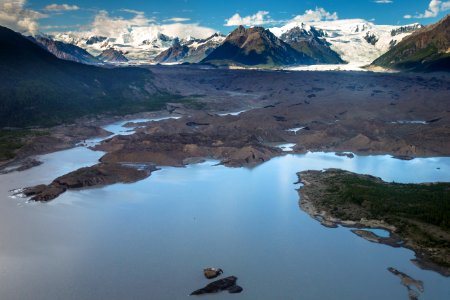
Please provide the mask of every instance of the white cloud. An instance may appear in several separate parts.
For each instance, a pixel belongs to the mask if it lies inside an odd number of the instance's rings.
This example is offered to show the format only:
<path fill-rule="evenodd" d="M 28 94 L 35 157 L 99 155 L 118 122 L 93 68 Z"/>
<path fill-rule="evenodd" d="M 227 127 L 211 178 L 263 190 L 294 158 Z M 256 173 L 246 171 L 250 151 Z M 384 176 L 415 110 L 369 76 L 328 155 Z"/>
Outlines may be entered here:
<path fill-rule="evenodd" d="M 160 26 L 161 32 L 169 36 L 173 37 L 188 38 L 186 37 L 205 38 L 209 37 L 217 31 L 207 27 L 203 27 L 198 24 L 172 23 L 174 24 L 168 24 Z"/>
<path fill-rule="evenodd" d="M 225 26 L 236 26 L 241 25 L 252 26 L 268 24 L 295 24 L 312 22 L 327 21 L 337 20 L 338 16 L 337 12 L 329 12 L 322 8 L 316 7 L 314 10 L 310 9 L 305 11 L 303 14 L 295 16 L 291 19 L 285 20 L 274 20 L 269 16 L 269 12 L 265 11 L 258 11 L 256 14 L 244 17 L 241 16 L 237 13 L 230 18 L 226 20 Z"/>
<path fill-rule="evenodd" d="M 170 18 L 163 21 L 168 22 L 184 22 L 192 20 L 190 18 L 174 17 L 172 18 Z"/>
<path fill-rule="evenodd" d="M 120 35 L 128 33 L 132 30 L 133 27 L 140 26 L 146 26 L 153 20 L 146 18 L 143 12 L 135 12 L 133 17 L 129 19 L 124 18 L 120 17 L 111 17 L 107 11 L 102 10 L 95 16 L 94 20 L 91 25 L 91 30 L 94 34 L 103 36 L 112 37 L 120 36 Z"/>
<path fill-rule="evenodd" d="M 119 11 L 125 12 L 133 14 L 144 14 L 144 12 L 131 9 L 120 9 Z"/>
<path fill-rule="evenodd" d="M 407 19 L 415 18 L 419 19 L 426 18 L 432 18 L 438 16 L 439 13 L 445 11 L 450 10 L 450 1 L 432 0 L 431 1 L 428 7 L 425 11 L 424 13 L 419 13 L 413 16 L 414 15 L 405 15 L 404 18 Z"/>
<path fill-rule="evenodd" d="M 73 11 L 81 9 L 76 5 L 62 4 L 50 4 L 45 7 L 45 10 L 50 11 L 58 12 L 63 11 Z"/>
<path fill-rule="evenodd" d="M 88 36 L 95 35 L 104 36 L 112 38 L 116 38 L 118 42 L 131 43 L 138 45 L 142 43 L 142 41 L 155 38 L 160 33 L 173 37 L 185 38 L 189 36 L 199 38 L 205 38 L 210 36 L 216 32 L 215 30 L 210 28 L 201 26 L 197 23 L 179 23 L 190 19 L 171 18 L 172 23 L 160 24 L 153 18 L 147 18 L 143 12 L 123 9 L 121 11 L 134 14 L 130 18 L 111 16 L 108 12 L 103 10 L 98 12 L 92 23 L 84 27 L 84 31 L 78 31 L 79 36 Z"/>
<path fill-rule="evenodd" d="M 42 13 L 26 8 L 26 0 L 0 0 L 0 24 L 7 27 L 20 32 L 28 34 L 32 34 L 38 31 L 39 25 L 37 21 L 48 16 Z"/>
<path fill-rule="evenodd" d="M 373 2 L 380 4 L 389 4 L 394 2 L 391 0 L 376 0 Z"/>
<path fill-rule="evenodd" d="M 317 6 L 315 10 L 306 10 L 304 14 L 295 16 L 290 22 L 315 22 L 327 20 L 337 20 L 338 18 L 337 12 L 330 13 L 323 8 L 319 8 Z"/>
<path fill-rule="evenodd" d="M 269 12 L 265 11 L 258 11 L 256 14 L 248 16 L 242 17 L 237 13 L 235 14 L 230 18 L 226 20 L 225 26 L 237 26 L 241 25 L 250 26 L 254 26 L 266 24 L 272 22 L 271 18 L 270 20 Z"/>

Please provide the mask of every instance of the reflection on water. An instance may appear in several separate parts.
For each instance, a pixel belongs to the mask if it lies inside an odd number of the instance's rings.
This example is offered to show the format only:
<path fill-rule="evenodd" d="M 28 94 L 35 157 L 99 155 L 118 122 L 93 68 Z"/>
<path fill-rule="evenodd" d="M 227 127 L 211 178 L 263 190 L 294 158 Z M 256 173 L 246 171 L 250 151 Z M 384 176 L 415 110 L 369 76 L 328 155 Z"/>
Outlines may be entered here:
<path fill-rule="evenodd" d="M 249 111 L 247 110 L 239 110 L 241 111 L 233 112 L 220 113 L 217 115 L 222 116 L 237 116 L 244 112 Z"/>
<path fill-rule="evenodd" d="M 284 144 L 277 145 L 278 149 L 279 148 L 284 152 L 289 152 L 293 151 L 293 148 L 297 145 L 294 143 L 288 143 Z"/>
<path fill-rule="evenodd" d="M 28 204 L 21 200 L 8 198 L 8 189 L 48 182 L 55 177 L 78 167 L 94 163 L 102 154 L 82 147 L 43 156 L 44 165 L 19 173 L 0 175 L 0 299 L 187 299 L 189 293 L 207 283 L 202 274 L 202 268 L 210 266 L 221 267 L 227 276 L 236 275 L 244 291 L 241 295 L 218 294 L 204 299 L 228 299 L 232 297 L 242 299 L 406 299 L 405 291 L 396 277 L 391 275 L 385 268 L 393 267 L 425 282 L 425 292 L 421 299 L 443 299 L 450 294 L 450 280 L 433 272 L 420 270 L 409 261 L 413 256 L 413 252 L 372 243 L 356 236 L 348 228 L 327 229 L 299 209 L 296 172 L 309 169 L 338 168 L 378 176 L 388 181 L 405 182 L 450 181 L 450 158 L 415 159 L 411 161 L 396 160 L 386 156 L 374 156 L 350 158 L 321 153 L 282 156 L 252 169 L 217 166 L 211 161 L 182 168 L 168 167 L 154 173 L 149 178 L 133 184 L 118 184 L 101 188 L 69 191 L 49 204 Z"/>
<path fill-rule="evenodd" d="M 82 142 L 78 145 L 82 145 L 86 147 L 92 147 L 96 145 L 105 139 L 110 138 L 116 135 L 130 135 L 135 133 L 136 129 L 140 127 L 138 123 L 152 122 L 156 122 L 164 120 L 173 119 L 179 119 L 179 116 L 168 116 L 164 117 L 154 118 L 149 118 L 133 119 L 125 121 L 120 121 L 101 127 L 112 134 L 106 137 L 98 137 L 89 139 Z M 134 125 L 136 126 L 125 126 L 126 124 Z"/>

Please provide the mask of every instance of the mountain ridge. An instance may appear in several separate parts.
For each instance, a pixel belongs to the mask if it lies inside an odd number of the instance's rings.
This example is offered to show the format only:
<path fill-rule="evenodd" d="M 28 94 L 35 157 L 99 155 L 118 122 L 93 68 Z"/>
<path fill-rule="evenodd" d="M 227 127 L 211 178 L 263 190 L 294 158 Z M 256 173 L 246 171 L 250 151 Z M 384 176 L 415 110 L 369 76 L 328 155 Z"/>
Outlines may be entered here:
<path fill-rule="evenodd" d="M 283 41 L 275 36 L 271 31 L 262 27 L 245 28 L 244 26 L 240 26 L 228 35 L 223 43 L 209 54 L 202 62 L 223 65 L 268 66 L 294 65 L 297 64 L 312 64 L 313 60 L 303 53 L 299 52 Z"/>
<path fill-rule="evenodd" d="M 20 127 L 33 125 L 48 126 L 70 122 L 81 116 L 103 113 L 125 114 L 145 110 L 159 109 L 166 106 L 162 98 L 164 94 L 153 83 L 154 76 L 151 71 L 139 67 L 106 68 L 83 64 L 59 59 L 51 53 L 22 35 L 7 28 L 0 26 L 0 88 L 0 126 Z"/>
<path fill-rule="evenodd" d="M 57 57 L 61 59 L 72 61 L 80 63 L 96 65 L 97 64 L 102 64 L 104 61 L 100 60 L 93 56 L 84 49 L 75 45 L 69 43 L 65 43 L 60 41 L 56 41 L 44 36 L 37 36 L 35 37 L 28 37 L 33 41 L 37 43 L 45 49 L 53 54 Z"/>
<path fill-rule="evenodd" d="M 415 71 L 450 71 L 450 14 L 445 17 L 436 23 L 425 27 L 417 31 L 406 38 L 387 52 L 372 62 L 371 66 L 376 66 L 398 70 Z"/>

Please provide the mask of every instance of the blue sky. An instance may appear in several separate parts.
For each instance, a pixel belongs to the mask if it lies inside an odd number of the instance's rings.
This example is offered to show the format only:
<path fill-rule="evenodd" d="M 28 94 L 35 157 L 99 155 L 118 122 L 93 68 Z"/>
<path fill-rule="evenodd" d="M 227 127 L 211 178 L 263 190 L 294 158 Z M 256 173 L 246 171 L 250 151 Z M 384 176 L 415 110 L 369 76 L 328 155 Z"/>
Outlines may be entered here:
<path fill-rule="evenodd" d="M 297 16 L 305 15 L 305 11 L 311 10 L 311 15 L 320 18 L 337 19 L 362 18 L 378 24 L 387 24 L 394 25 L 418 22 L 424 24 L 434 23 L 448 13 L 450 9 L 450 1 L 428 0 L 304 0 L 230 0 L 224 1 L 202 0 L 183 0 L 141 1 L 135 0 L 121 1 L 103 0 L 99 1 L 79 0 L 64 0 L 60 2 L 53 0 L 0 0 L 0 24 L 13 26 L 11 19 L 2 18 L 1 8 L 10 15 L 17 14 L 17 26 L 23 27 L 21 31 L 28 29 L 49 32 L 53 31 L 88 30 L 97 16 L 102 13 L 103 21 L 120 20 L 140 23 L 165 24 L 177 23 L 189 24 L 227 33 L 240 23 L 247 25 L 260 25 L 269 27 L 285 23 Z M 16 7 L 11 11 L 6 11 L 4 4 L 13 3 Z"/>

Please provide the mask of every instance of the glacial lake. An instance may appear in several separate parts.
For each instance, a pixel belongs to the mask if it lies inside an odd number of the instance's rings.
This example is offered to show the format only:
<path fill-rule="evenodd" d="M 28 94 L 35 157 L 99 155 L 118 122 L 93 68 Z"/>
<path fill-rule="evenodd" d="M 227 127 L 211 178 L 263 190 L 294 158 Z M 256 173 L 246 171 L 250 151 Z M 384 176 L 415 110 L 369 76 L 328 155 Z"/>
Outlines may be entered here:
<path fill-rule="evenodd" d="M 339 168 L 380 177 L 387 181 L 410 182 L 450 181 L 450 158 L 420 158 L 409 161 L 396 160 L 388 156 L 356 156 L 352 159 L 328 153 L 287 154 L 251 169 L 214 166 L 218 162 L 210 161 L 181 168 L 165 167 L 140 182 L 66 192 L 51 203 L 28 203 L 23 198 L 11 198 L 11 189 L 51 182 L 54 178 L 81 167 L 94 164 L 103 155 L 82 146 L 38 157 L 45 163 L 26 171 L 0 175 L 0 299 L 196 299 L 188 294 L 210 282 L 203 278 L 202 269 L 209 266 L 222 268 L 225 276 L 235 275 L 244 292 L 233 295 L 226 292 L 200 298 L 208 299 L 408 299 L 406 288 L 386 268 L 393 267 L 424 283 L 425 291 L 419 299 L 446 299 L 450 293 L 450 280 L 434 272 L 421 270 L 409 261 L 415 256 L 410 250 L 371 243 L 355 235 L 347 228 L 327 229 L 299 209 L 296 172 L 310 169 Z"/>

